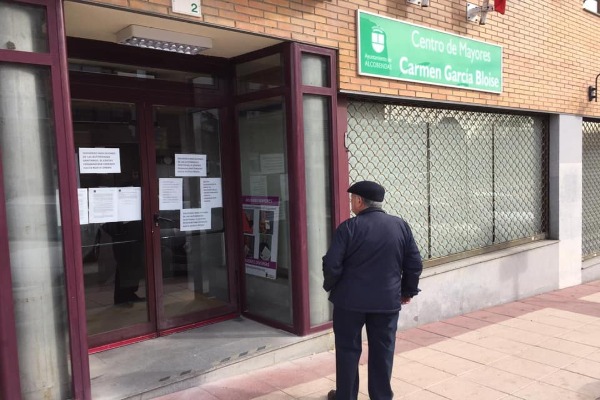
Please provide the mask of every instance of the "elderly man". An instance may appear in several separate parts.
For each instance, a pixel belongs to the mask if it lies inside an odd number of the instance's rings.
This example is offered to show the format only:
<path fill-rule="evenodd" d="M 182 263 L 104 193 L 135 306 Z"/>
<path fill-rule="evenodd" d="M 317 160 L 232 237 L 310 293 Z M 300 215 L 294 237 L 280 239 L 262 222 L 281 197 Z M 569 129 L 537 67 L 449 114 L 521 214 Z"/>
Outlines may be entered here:
<path fill-rule="evenodd" d="M 371 400 L 392 400 L 393 394 L 390 383 L 393 364 L 396 331 L 401 305 L 406 304 L 419 292 L 418 283 L 422 268 L 421 257 L 409 226 L 402 218 L 386 214 L 381 207 L 386 190 L 376 182 L 360 181 L 349 187 L 352 213 L 356 216 L 343 222 L 336 230 L 332 244 L 323 259 L 324 289 L 329 292 L 329 299 L 333 304 L 333 324 L 336 352 L 336 390 L 329 391 L 328 400 L 357 400 L 359 386 L 358 364 L 362 349 L 362 327 L 366 326 L 368 345 L 368 392 Z"/>

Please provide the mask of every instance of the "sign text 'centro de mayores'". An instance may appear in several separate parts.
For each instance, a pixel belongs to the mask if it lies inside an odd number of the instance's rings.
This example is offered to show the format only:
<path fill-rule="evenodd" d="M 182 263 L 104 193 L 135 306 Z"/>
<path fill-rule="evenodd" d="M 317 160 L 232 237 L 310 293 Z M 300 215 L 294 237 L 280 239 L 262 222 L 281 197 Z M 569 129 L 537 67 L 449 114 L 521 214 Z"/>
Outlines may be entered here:
<path fill-rule="evenodd" d="M 358 35 L 358 52 L 359 74 L 364 75 L 483 91 L 497 93 L 502 92 L 502 47 L 482 42 L 365 12 L 359 10 L 357 15 Z"/>

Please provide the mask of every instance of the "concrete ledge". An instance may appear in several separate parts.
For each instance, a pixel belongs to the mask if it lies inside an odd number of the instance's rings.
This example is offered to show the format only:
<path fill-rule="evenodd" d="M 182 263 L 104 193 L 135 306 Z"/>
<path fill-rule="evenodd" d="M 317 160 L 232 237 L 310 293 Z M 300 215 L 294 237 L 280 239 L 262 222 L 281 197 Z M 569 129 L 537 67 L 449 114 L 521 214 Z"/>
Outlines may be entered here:
<path fill-rule="evenodd" d="M 600 279 L 600 256 L 586 260 L 582 262 L 582 283 L 598 280 Z"/>
<path fill-rule="evenodd" d="M 405 329 L 506 303 L 557 289 L 559 285 L 559 240 L 541 240 L 526 244 L 460 260 L 429 268 L 423 271 L 420 287 L 423 291 L 401 310 L 399 329 Z"/>

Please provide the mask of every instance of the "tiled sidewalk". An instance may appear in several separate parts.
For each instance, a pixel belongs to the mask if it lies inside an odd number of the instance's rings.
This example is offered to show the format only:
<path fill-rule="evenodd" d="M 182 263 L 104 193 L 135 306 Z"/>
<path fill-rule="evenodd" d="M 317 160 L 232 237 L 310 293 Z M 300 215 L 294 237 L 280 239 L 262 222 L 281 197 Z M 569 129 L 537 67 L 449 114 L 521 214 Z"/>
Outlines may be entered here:
<path fill-rule="evenodd" d="M 392 382 L 396 399 L 417 400 L 499 400 L 600 400 L 600 280 L 536 296 L 519 301 L 399 332 Z M 335 357 L 332 351 L 292 361 L 161 397 L 160 400 L 258 400 L 325 399 L 328 391 L 335 387 Z M 360 368 L 361 392 L 359 399 L 367 400 L 366 343 Z"/>

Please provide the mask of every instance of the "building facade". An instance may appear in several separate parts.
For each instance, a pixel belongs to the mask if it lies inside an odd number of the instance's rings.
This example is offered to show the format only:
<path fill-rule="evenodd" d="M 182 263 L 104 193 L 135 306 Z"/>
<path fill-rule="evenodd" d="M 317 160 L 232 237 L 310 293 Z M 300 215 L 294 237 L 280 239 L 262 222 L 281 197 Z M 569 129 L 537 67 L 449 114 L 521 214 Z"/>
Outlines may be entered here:
<path fill-rule="evenodd" d="M 331 307 L 322 286 L 321 261 L 336 225 L 350 216 L 346 187 L 360 178 L 378 181 L 387 188 L 385 209 L 410 222 L 425 263 L 420 296 L 401 316 L 402 329 L 599 278 L 600 208 L 596 194 L 600 184 L 600 107 L 595 99 L 600 61 L 593 58 L 600 48 L 594 37 L 600 23 L 597 2 L 539 4 L 529 0 L 507 3 L 505 13 L 483 12 L 466 2 L 446 0 L 396 2 L 326 1 L 114 0 L 108 1 L 0 0 L 0 399 L 91 399 L 88 354 L 244 315 L 300 336 L 331 328 Z"/>

